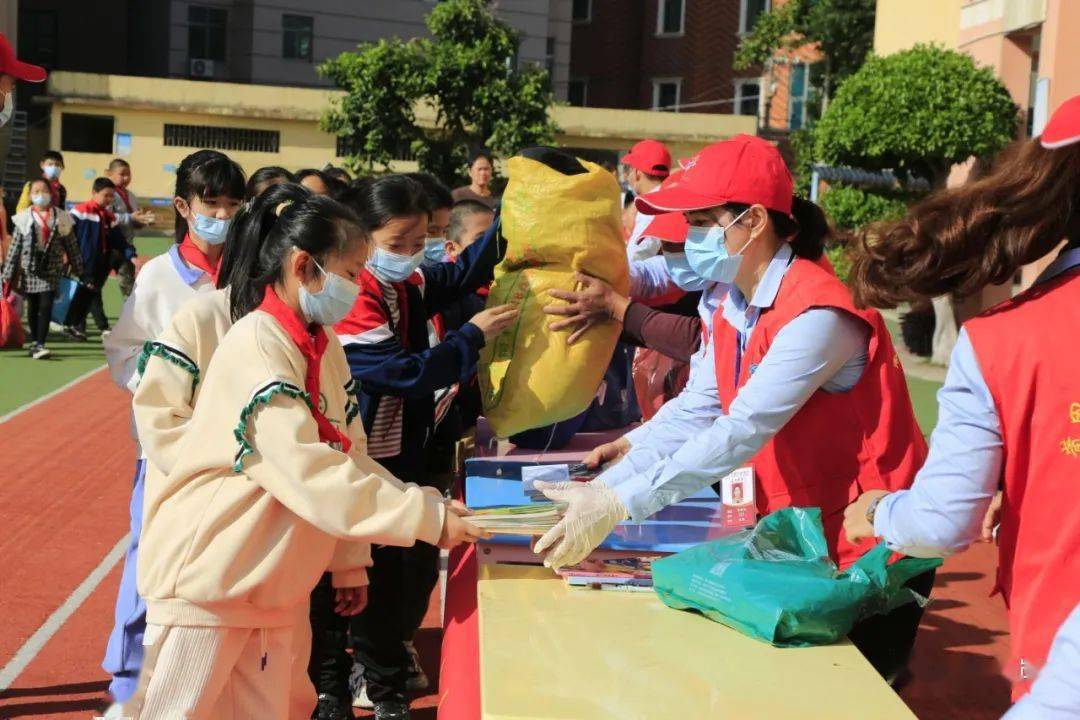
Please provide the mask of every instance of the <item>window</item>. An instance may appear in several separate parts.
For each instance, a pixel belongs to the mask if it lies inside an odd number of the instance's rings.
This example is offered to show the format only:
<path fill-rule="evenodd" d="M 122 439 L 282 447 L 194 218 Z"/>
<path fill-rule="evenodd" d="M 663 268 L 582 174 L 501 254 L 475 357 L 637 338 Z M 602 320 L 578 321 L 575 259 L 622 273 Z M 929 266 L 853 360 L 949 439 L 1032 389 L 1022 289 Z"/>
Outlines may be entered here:
<path fill-rule="evenodd" d="M 758 18 L 761 14 L 770 10 L 771 0 L 740 0 L 740 33 L 748 33 L 752 30 Z"/>
<path fill-rule="evenodd" d="M 223 9 L 192 5 L 188 9 L 188 17 L 189 31 L 188 36 L 189 58 L 194 59 L 200 59 L 222 61 L 226 60 L 226 33 L 227 11 Z"/>
<path fill-rule="evenodd" d="M 40 65 L 50 69 L 57 65 L 58 42 L 57 11 L 20 9 L 18 17 L 18 53 L 20 58 L 27 62 Z"/>
<path fill-rule="evenodd" d="M 803 129 L 807 122 L 807 107 L 809 102 L 811 89 L 810 84 L 810 66 L 803 61 L 792 64 L 789 84 L 788 129 L 793 130 Z"/>
<path fill-rule="evenodd" d="M 678 111 L 678 107 L 680 103 L 681 87 L 681 79 L 677 78 L 669 79 L 653 79 L 653 96 L 652 109 L 662 111 Z"/>
<path fill-rule="evenodd" d="M 760 102 L 760 78 L 753 78 L 751 79 L 737 80 L 735 84 L 735 113 L 741 115 L 751 115 L 756 116 L 759 114 Z"/>
<path fill-rule="evenodd" d="M 577 107 L 587 107 L 588 83 L 587 79 L 581 78 L 571 79 L 568 84 L 568 89 L 567 98 L 569 105 Z"/>
<path fill-rule="evenodd" d="M 658 0 L 657 35 L 680 35 L 684 32 L 685 0 Z"/>
<path fill-rule="evenodd" d="M 313 17 L 285 14 L 282 18 L 283 44 L 283 58 L 312 61 L 313 31 Z"/>
<path fill-rule="evenodd" d="M 591 21 L 592 0 L 573 0 L 572 11 L 572 20 L 577 23 L 587 23 Z"/>
<path fill-rule="evenodd" d="M 275 131 L 229 127 L 164 124 L 164 146 L 206 148 L 222 150 L 277 153 L 280 147 L 280 133 Z"/>
<path fill-rule="evenodd" d="M 61 122 L 61 151 L 112 154 L 113 150 L 114 117 L 110 115 L 92 115 L 69 113 L 62 113 Z"/>

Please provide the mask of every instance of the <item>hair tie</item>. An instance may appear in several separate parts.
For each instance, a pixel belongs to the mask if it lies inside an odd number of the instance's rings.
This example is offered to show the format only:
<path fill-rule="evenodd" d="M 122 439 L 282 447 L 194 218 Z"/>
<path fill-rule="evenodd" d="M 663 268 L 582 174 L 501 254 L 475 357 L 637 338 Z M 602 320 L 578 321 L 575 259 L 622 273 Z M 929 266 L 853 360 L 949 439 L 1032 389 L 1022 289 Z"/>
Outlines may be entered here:
<path fill-rule="evenodd" d="M 279 218 L 284 210 L 289 206 L 293 204 L 293 200 L 287 200 L 278 204 L 275 209 L 275 216 Z"/>

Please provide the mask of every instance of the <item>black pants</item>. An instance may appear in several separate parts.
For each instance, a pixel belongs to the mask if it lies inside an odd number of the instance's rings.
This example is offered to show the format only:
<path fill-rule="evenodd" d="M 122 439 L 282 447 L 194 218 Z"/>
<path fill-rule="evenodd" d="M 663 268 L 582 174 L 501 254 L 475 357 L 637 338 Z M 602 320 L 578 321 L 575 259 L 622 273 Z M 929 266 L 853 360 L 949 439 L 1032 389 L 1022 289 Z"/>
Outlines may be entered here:
<path fill-rule="evenodd" d="M 107 259 L 103 257 L 99 257 L 90 273 L 84 274 L 82 282 L 77 289 L 71 303 L 65 324 L 85 331 L 87 315 L 92 314 L 99 331 L 103 332 L 109 329 L 109 323 L 103 308 L 102 295 L 102 288 L 110 271 Z M 95 289 L 88 288 L 86 283 L 93 284 Z"/>
<path fill-rule="evenodd" d="M 887 614 L 874 616 L 856 624 L 849 634 L 849 638 L 882 677 L 891 682 L 905 669 L 915 642 L 916 634 L 924 612 L 924 607 L 915 601 L 904 605 Z M 931 570 L 911 578 L 905 585 L 923 598 L 929 598 L 932 590 L 936 571 Z"/>
<path fill-rule="evenodd" d="M 412 547 L 376 546 L 372 548 L 373 566 L 369 570 L 368 604 L 363 612 L 348 621 L 355 660 L 364 666 L 369 698 L 374 702 L 389 700 L 405 701 L 411 658 L 402 643 L 411 639 L 423 621 L 439 576 L 439 550 L 428 543 L 418 542 Z M 345 642 L 338 629 L 340 621 L 333 614 L 333 591 L 329 587 L 328 577 L 324 577 L 326 589 L 317 588 L 311 599 L 313 655 L 309 671 L 318 693 L 345 697 L 352 663 L 345 651 Z M 379 462 L 402 480 L 432 485 L 434 481 L 424 482 L 429 476 L 418 477 L 419 473 L 407 470 L 398 458 L 380 458 Z"/>
<path fill-rule="evenodd" d="M 326 573 L 311 594 L 310 619 L 312 631 L 312 649 L 308 667 L 309 675 L 318 693 L 331 695 L 347 702 L 346 707 L 351 704 L 348 682 L 352 661 L 346 650 L 348 645 L 349 625 L 348 619 L 334 612 L 334 590 L 331 583 L 331 575 Z"/>
<path fill-rule="evenodd" d="M 26 297 L 28 308 L 27 321 L 33 345 L 45 345 L 50 325 L 52 312 L 56 294 L 55 290 L 49 290 L 44 292 L 28 293 Z"/>

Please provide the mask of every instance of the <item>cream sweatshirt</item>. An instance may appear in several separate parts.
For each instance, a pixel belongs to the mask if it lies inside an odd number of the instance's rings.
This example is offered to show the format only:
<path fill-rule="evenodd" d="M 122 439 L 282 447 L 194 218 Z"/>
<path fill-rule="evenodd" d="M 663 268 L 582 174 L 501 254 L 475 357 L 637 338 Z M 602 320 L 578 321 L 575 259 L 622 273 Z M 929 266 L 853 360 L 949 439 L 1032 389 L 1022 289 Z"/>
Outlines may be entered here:
<path fill-rule="evenodd" d="M 138 565 L 138 587 L 147 604 L 149 624 L 242 627 L 272 627 L 292 624 L 295 607 L 306 599 L 322 572 L 332 566 L 338 540 L 411 546 L 417 539 L 436 544 L 442 530 L 446 508 L 417 487 L 405 487 L 364 454 L 362 436 L 349 393 L 351 381 L 343 351 L 333 335 L 322 361 L 319 398 L 308 398 L 304 389 L 305 359 L 282 327 L 269 314 L 256 310 L 236 323 L 226 334 L 210 361 L 192 415 L 176 446 L 173 467 L 144 499 L 144 525 Z M 318 402 L 331 422 L 346 429 L 356 447 L 347 454 L 321 441 L 308 402 Z"/>
<path fill-rule="evenodd" d="M 172 318 L 157 340 L 146 342 L 138 362 L 137 375 L 140 379 L 133 398 L 133 415 L 147 462 L 144 496 L 149 497 L 160 491 L 168 474 L 176 464 L 176 451 L 191 418 L 201 387 L 200 381 L 220 341 L 232 326 L 228 289 L 200 293 L 185 302 Z M 333 587 L 358 587 L 368 584 L 367 569 L 372 564 L 370 542 L 339 542 L 329 565 Z M 358 419 L 349 431 L 359 433 L 359 442 L 354 444 L 363 452 L 363 429 Z M 349 398 L 350 407 L 356 398 Z"/>

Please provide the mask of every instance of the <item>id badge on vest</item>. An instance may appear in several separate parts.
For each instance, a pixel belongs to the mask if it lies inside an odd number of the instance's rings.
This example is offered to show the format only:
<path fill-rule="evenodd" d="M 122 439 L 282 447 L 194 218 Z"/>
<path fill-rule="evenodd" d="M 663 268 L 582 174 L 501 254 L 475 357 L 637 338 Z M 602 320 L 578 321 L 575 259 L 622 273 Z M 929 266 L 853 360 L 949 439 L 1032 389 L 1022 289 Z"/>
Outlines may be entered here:
<path fill-rule="evenodd" d="M 757 520 L 757 512 L 755 496 L 755 477 L 753 468 L 748 466 L 738 468 L 720 480 L 721 498 L 721 525 L 726 528 L 740 528 L 753 526 Z"/>

